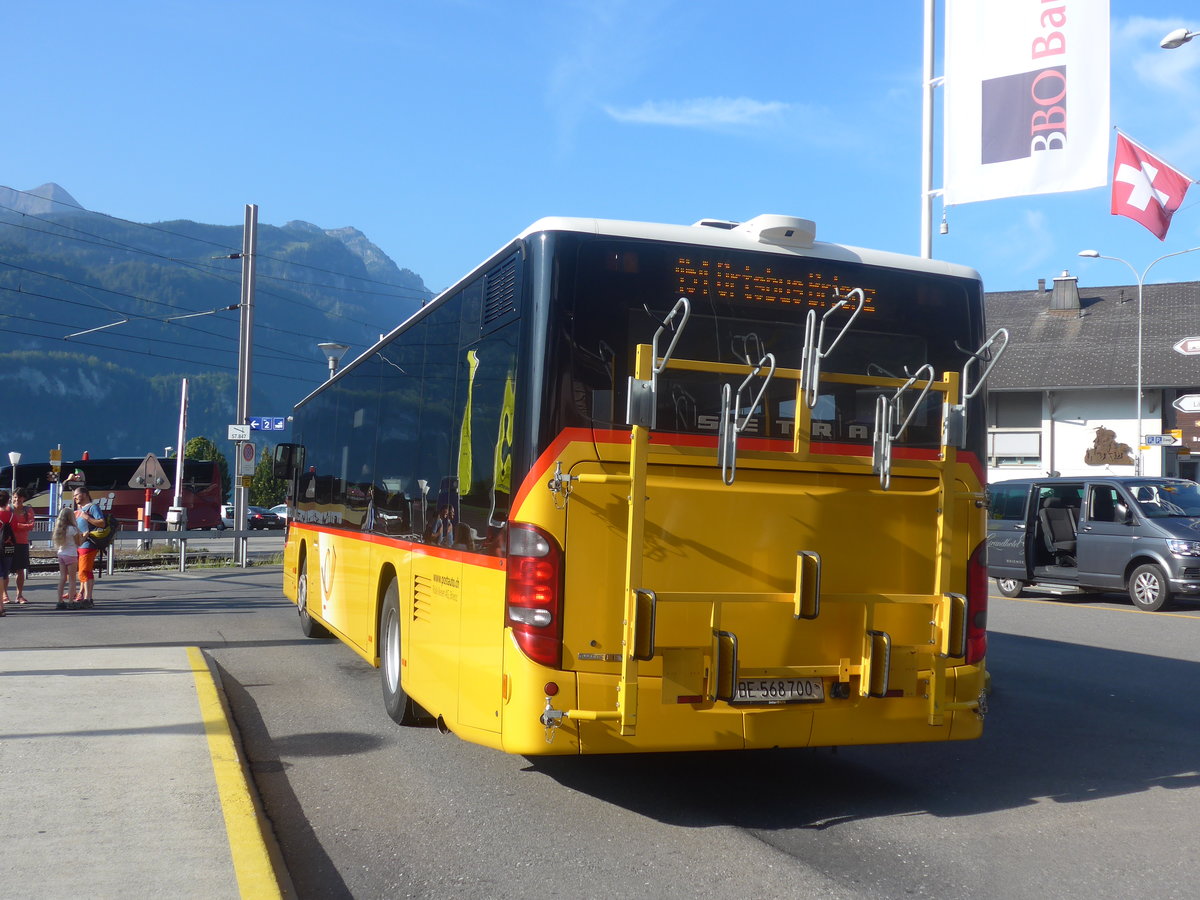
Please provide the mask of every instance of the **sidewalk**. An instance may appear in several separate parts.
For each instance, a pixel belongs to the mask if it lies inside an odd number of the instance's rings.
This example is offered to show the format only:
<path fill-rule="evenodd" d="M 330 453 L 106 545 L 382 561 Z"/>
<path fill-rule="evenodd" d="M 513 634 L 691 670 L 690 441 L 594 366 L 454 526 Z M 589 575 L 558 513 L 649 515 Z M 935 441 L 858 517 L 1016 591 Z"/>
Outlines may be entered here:
<path fill-rule="evenodd" d="M 0 822 L 4 839 L 0 855 L 0 898 L 132 897 L 281 897 L 281 890 L 230 730 L 219 688 L 200 650 L 183 647 L 123 647 L 83 649 L 6 649 L 0 657 Z"/>

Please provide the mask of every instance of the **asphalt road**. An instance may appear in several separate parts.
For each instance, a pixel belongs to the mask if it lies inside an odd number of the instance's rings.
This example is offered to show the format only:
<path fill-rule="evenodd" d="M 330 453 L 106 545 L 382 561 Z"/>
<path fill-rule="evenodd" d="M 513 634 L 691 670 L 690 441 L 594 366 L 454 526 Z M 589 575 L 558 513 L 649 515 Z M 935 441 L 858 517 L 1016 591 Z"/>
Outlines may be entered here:
<path fill-rule="evenodd" d="M 305 640 L 278 588 L 278 568 L 122 575 L 100 581 L 97 613 L 53 613 L 46 582 L 34 582 L 33 604 L 0 622 L 0 647 L 181 643 L 203 645 L 219 665 L 255 778 L 301 897 L 702 897 L 1191 898 L 1200 879 L 1200 862 L 1190 848 L 1200 801 L 1200 702 L 1193 687 L 1200 667 L 1200 605 L 1165 613 L 1136 613 L 1121 596 L 1067 600 L 992 598 L 989 664 L 995 685 L 983 740 L 963 744 L 862 747 L 827 750 L 541 760 L 507 756 L 428 729 L 398 729 L 382 711 L 376 672 L 337 642 Z"/>

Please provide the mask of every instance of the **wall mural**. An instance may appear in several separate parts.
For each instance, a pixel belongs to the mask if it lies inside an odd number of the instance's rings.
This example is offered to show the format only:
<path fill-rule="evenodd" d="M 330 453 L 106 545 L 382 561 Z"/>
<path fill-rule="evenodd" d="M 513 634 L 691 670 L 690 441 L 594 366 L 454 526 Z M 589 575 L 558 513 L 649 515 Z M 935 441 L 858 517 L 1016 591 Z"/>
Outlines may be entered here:
<path fill-rule="evenodd" d="M 1101 426 L 1095 428 L 1096 436 L 1092 447 L 1085 451 L 1084 460 L 1087 465 L 1098 466 L 1104 465 L 1133 466 L 1134 462 L 1130 445 L 1116 441 L 1116 433 L 1112 430 Z"/>

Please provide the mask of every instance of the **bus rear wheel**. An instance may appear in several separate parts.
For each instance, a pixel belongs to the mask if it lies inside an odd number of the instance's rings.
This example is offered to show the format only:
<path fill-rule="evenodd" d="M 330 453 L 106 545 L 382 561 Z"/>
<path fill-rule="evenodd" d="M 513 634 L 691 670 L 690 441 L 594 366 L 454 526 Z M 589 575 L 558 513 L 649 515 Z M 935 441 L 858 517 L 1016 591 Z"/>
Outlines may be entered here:
<path fill-rule="evenodd" d="M 1007 579 L 997 578 L 995 580 L 998 591 L 1005 597 L 1015 598 L 1021 595 L 1025 587 L 1025 582 L 1015 579 Z"/>
<path fill-rule="evenodd" d="M 330 631 L 311 617 L 308 610 L 308 562 L 307 555 L 303 555 L 300 561 L 297 589 L 297 607 L 302 633 L 307 637 L 317 639 L 327 639 L 333 636 Z"/>
<path fill-rule="evenodd" d="M 381 685 L 385 708 L 389 716 L 400 725 L 409 726 L 426 724 L 430 718 L 406 693 L 401 682 L 401 621 L 398 584 L 394 577 L 388 585 L 384 596 L 379 635 L 380 667 Z"/>

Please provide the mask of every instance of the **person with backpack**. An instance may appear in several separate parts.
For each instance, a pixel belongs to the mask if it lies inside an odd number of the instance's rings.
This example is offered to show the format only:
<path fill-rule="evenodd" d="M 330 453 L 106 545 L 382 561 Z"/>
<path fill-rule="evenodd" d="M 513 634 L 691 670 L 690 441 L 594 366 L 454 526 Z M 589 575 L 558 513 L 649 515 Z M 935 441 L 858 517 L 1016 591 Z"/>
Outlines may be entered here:
<path fill-rule="evenodd" d="M 76 509 L 75 513 L 78 527 L 84 538 L 78 550 L 78 574 L 80 585 L 80 592 L 76 600 L 79 608 L 93 608 L 94 563 L 97 554 L 102 547 L 102 541 L 93 534 L 93 530 L 107 528 L 108 522 L 99 504 L 92 500 L 90 493 L 86 487 L 76 487 L 73 494 Z"/>
<path fill-rule="evenodd" d="M 4 607 L 9 601 L 8 589 L 9 577 L 15 558 L 16 547 L 15 532 L 12 526 L 13 514 L 10 504 L 10 493 L 6 490 L 0 490 L 0 617 L 7 615 Z"/>

